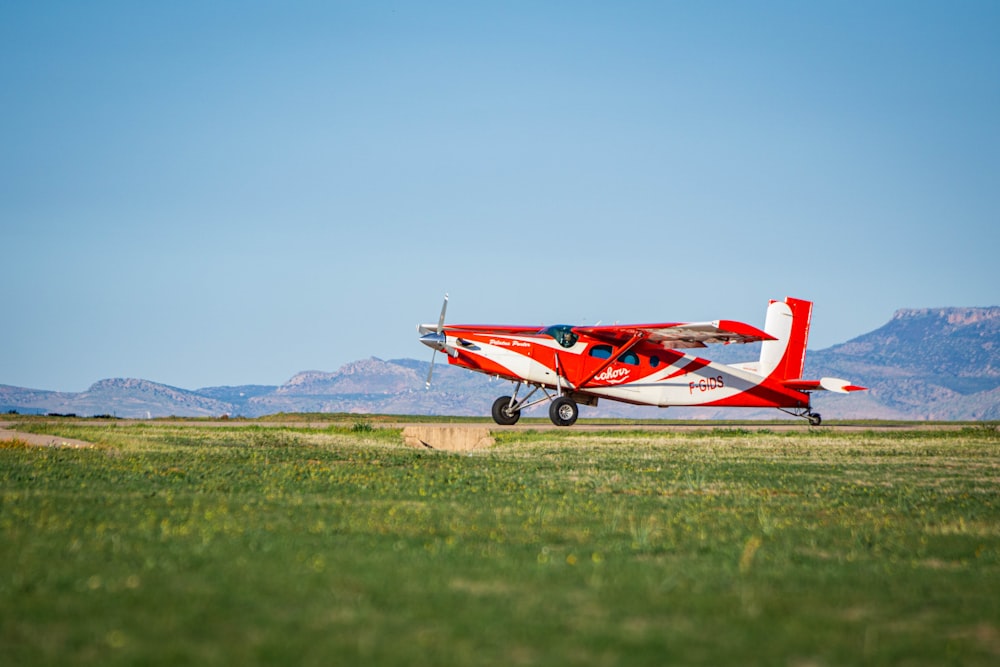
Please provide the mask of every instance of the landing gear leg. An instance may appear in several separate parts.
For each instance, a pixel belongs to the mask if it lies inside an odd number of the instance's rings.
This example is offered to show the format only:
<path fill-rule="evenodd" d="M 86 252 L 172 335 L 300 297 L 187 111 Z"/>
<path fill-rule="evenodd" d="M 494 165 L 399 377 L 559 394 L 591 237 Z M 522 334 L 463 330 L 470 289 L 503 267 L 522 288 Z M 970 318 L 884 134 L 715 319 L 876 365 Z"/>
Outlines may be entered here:
<path fill-rule="evenodd" d="M 812 411 L 811 407 L 792 410 L 781 408 L 777 408 L 781 411 L 794 416 L 805 418 L 811 426 L 819 426 L 822 421 L 821 415 Z"/>
<path fill-rule="evenodd" d="M 502 396 L 496 399 L 492 407 L 492 417 L 497 424 L 507 426 L 517 423 L 523 410 L 547 401 L 550 402 L 549 409 L 549 415 L 552 423 L 558 426 L 572 426 L 577 420 L 579 412 L 577 402 L 567 395 L 551 395 L 544 386 L 538 384 L 532 385 L 532 389 L 524 398 L 518 399 L 518 392 L 522 383 L 518 383 L 512 396 Z M 532 401 L 531 397 L 540 389 L 545 396 Z M 587 405 L 597 404 L 592 402 Z"/>

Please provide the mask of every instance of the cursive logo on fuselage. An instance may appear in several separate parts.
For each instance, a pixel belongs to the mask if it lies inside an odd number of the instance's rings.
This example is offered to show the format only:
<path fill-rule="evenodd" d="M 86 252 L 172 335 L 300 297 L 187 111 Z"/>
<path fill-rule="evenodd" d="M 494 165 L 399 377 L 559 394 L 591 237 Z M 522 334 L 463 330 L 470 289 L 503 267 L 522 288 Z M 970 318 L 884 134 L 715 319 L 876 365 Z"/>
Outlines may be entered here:
<path fill-rule="evenodd" d="M 628 368 L 615 368 L 609 367 L 593 378 L 598 381 L 605 382 L 609 384 L 618 384 L 627 381 L 630 371 Z"/>

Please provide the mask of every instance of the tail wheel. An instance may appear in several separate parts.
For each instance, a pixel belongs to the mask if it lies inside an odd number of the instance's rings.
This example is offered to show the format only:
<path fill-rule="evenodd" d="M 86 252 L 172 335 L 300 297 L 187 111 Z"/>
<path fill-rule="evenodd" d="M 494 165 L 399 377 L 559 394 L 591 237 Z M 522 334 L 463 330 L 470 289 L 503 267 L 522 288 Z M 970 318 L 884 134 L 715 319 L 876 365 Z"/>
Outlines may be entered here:
<path fill-rule="evenodd" d="M 574 424 L 578 417 L 578 406 L 573 400 L 565 396 L 561 396 L 554 399 L 551 403 L 549 409 L 549 415 L 552 422 L 557 426 L 570 426 Z"/>
<path fill-rule="evenodd" d="M 501 396 L 494 401 L 492 408 L 492 417 L 497 424 L 507 426 L 516 424 L 520 417 L 520 410 L 510 410 L 512 396 Z"/>

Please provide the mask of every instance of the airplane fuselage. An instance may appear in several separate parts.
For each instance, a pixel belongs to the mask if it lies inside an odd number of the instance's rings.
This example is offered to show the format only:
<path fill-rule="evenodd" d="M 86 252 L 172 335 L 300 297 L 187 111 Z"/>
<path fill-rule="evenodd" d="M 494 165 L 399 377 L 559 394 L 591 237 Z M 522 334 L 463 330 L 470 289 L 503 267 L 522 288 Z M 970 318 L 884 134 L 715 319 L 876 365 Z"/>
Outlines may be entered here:
<path fill-rule="evenodd" d="M 769 302 L 764 329 L 730 319 L 707 322 L 581 326 L 557 325 L 546 327 L 495 325 L 445 325 L 446 298 L 437 324 L 418 325 L 421 343 L 447 354 L 450 364 L 518 383 L 512 396 L 500 396 L 492 407 L 493 419 L 503 426 L 517 423 L 521 410 L 548 399 L 551 420 L 565 427 L 577 421 L 577 404 L 596 405 L 599 398 L 651 406 L 694 406 L 776 408 L 818 424 L 821 417 L 810 409 L 811 391 L 824 390 L 845 393 L 864 389 L 839 378 L 806 379 L 802 377 L 813 303 L 795 298 Z M 761 342 L 760 359 L 740 364 L 727 364 L 711 361 L 689 352 L 715 344 L 739 344 Z M 518 398 L 518 391 L 523 383 L 533 388 L 527 397 Z M 540 389 L 545 397 L 529 403 L 529 399 Z M 429 387 L 433 369 L 433 355 L 427 383 Z"/>
<path fill-rule="evenodd" d="M 452 349 L 448 356 L 451 364 L 490 375 L 564 391 L 637 404 L 663 407 L 683 406 L 776 407 L 801 408 L 809 405 L 808 393 L 786 388 L 751 372 L 653 344 L 638 344 L 611 360 L 616 351 L 614 346 L 581 336 L 571 345 L 565 347 L 547 333 L 509 335 L 492 333 L 483 335 L 469 331 L 459 336 L 447 336 L 446 344 Z"/>

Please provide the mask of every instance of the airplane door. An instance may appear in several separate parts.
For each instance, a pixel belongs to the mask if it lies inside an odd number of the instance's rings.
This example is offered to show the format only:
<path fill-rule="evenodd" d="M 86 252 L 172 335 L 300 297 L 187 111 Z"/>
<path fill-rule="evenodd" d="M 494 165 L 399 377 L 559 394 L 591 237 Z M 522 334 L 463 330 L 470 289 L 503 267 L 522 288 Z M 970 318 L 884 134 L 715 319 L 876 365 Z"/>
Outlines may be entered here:
<path fill-rule="evenodd" d="M 582 377 L 593 377 L 588 384 L 597 387 L 616 388 L 616 393 L 620 392 L 631 393 L 638 390 L 627 385 L 640 379 L 641 370 L 639 356 L 633 352 L 627 352 L 618 359 L 609 365 L 605 365 L 614 352 L 612 345 L 594 344 L 582 356 L 583 371 Z"/>

